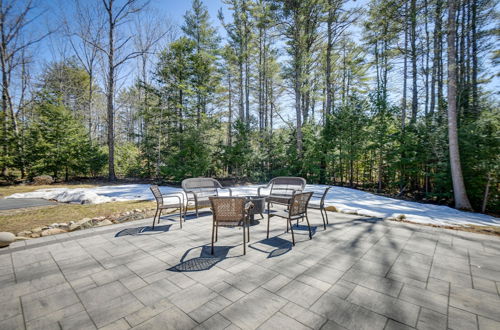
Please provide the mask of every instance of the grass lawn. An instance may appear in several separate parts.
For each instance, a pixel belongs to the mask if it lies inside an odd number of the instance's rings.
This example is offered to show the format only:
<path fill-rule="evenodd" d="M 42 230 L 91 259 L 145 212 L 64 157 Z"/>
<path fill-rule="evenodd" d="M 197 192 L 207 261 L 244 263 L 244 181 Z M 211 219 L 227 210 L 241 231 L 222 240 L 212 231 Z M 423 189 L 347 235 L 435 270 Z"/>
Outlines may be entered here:
<path fill-rule="evenodd" d="M 15 234 L 23 230 L 29 230 L 40 226 L 49 225 L 53 223 L 76 221 L 86 218 L 91 218 L 101 216 L 110 216 L 114 214 L 121 213 L 136 209 L 152 209 L 152 211 L 147 213 L 152 213 L 156 207 L 156 203 L 152 201 L 128 201 L 124 202 L 114 202 L 99 204 L 87 204 L 83 205 L 77 204 L 61 204 L 53 206 L 34 208 L 29 208 L 18 210 L 14 210 L 8 213 L 5 211 L 0 214 L 0 231 L 7 231 Z"/>

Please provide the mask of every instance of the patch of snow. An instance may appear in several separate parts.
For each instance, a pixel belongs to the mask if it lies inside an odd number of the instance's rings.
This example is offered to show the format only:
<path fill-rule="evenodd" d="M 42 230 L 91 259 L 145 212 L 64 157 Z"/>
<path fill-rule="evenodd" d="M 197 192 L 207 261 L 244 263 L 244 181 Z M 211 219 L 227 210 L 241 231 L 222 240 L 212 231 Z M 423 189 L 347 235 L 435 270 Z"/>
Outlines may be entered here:
<path fill-rule="evenodd" d="M 491 225 L 500 226 L 500 219 L 488 215 L 461 211 L 445 206 L 412 202 L 385 197 L 358 190 L 333 186 L 325 199 L 325 206 L 333 206 L 340 212 L 380 218 L 397 218 L 403 216 L 405 220 L 419 223 L 441 225 Z M 129 184 L 125 185 L 104 186 L 93 188 L 80 188 L 76 189 L 66 188 L 42 189 L 34 192 L 14 194 L 5 198 L 39 198 L 71 203 L 83 203 L 96 204 L 117 201 L 140 200 L 152 200 L 153 196 L 147 184 Z M 234 196 L 257 195 L 258 185 L 231 187 Z M 163 185 L 160 189 L 163 194 L 183 194 L 182 189 Z M 321 193 L 328 186 L 322 185 L 307 185 L 306 190 Z M 220 195 L 225 196 L 229 195 L 228 190 L 220 190 Z M 318 203 L 318 199 L 313 199 L 310 203 Z M 263 190 L 264 194 L 269 191 Z"/>

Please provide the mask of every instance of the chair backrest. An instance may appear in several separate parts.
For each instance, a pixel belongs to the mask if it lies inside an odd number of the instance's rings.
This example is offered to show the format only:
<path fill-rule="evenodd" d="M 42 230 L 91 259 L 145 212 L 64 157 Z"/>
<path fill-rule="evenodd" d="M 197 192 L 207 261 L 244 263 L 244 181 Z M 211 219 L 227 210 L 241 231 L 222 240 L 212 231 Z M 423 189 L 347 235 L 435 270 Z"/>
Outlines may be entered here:
<path fill-rule="evenodd" d="M 163 198 L 160 190 L 159 189 L 158 185 L 151 185 L 150 188 L 155 198 L 158 205 L 162 205 L 163 203 Z"/>
<path fill-rule="evenodd" d="M 245 217 L 245 207 L 246 197 L 223 197 L 209 197 L 211 204 L 213 215 L 214 220 L 218 222 L 240 222 L 244 221 Z"/>
<path fill-rule="evenodd" d="M 276 177 L 271 180 L 271 188 L 270 195 L 291 195 L 295 192 L 299 192 L 303 191 L 306 185 L 306 179 L 299 177 Z"/>
<path fill-rule="evenodd" d="M 209 196 L 217 195 L 217 189 L 223 187 L 217 180 L 210 178 L 198 177 L 200 178 L 189 178 L 182 181 L 181 185 L 184 191 L 192 191 L 198 195 Z"/>
<path fill-rule="evenodd" d="M 321 206 L 324 205 L 324 201 L 326 196 L 328 192 L 331 188 L 329 185 L 322 193 L 313 193 L 313 197 L 318 198 L 320 198 L 320 204 Z"/>
<path fill-rule="evenodd" d="M 304 193 L 300 193 L 294 194 L 291 200 L 289 208 L 289 215 L 292 216 L 303 214 L 306 212 L 309 201 L 313 193 L 314 192 L 302 192 Z"/>

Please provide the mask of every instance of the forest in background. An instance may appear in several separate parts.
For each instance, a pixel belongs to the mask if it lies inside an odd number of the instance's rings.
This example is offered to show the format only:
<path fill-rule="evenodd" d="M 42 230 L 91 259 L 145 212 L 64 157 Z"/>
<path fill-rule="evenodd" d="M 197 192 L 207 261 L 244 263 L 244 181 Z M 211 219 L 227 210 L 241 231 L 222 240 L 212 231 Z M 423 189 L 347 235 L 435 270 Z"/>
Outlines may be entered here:
<path fill-rule="evenodd" d="M 2 70 L 1 141 L 0 164 L 3 178 L 11 181 L 47 174 L 65 181 L 77 177 L 136 177 L 176 182 L 188 177 L 207 176 L 262 182 L 279 175 L 303 176 L 310 183 L 333 184 L 479 211 L 499 213 L 500 111 L 498 92 L 487 88 L 499 77 L 498 4 L 493 0 L 371 0 L 364 2 L 337 0 L 222 0 L 218 17 L 210 17 L 202 0 L 195 0 L 180 22 L 174 22 L 142 0 L 117 0 L 73 1 L 72 9 L 56 16 L 57 28 L 31 29 L 48 14 L 34 0 L 0 2 L 0 65 Z M 59 60 L 45 64 L 42 72 L 32 75 L 33 67 L 42 60 L 37 55 L 37 44 L 46 39 L 58 40 Z"/>

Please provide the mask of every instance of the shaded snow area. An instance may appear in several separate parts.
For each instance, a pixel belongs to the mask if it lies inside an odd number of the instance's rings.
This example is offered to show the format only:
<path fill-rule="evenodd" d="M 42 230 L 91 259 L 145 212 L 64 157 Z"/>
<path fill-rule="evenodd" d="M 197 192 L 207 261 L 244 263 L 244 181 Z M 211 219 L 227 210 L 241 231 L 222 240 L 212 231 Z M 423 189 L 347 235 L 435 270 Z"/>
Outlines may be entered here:
<path fill-rule="evenodd" d="M 397 218 L 404 214 L 404 219 L 413 222 L 440 225 L 465 225 L 469 224 L 480 225 L 500 225 L 500 219 L 487 215 L 476 213 L 464 212 L 445 206 L 417 203 L 389 198 L 358 190 L 334 186 L 329 192 L 325 200 L 326 206 L 333 206 L 340 212 L 380 218 Z M 39 198 L 53 200 L 60 202 L 94 204 L 117 201 L 140 200 L 152 200 L 153 196 L 147 184 L 129 184 L 127 185 L 104 186 L 93 188 L 83 188 L 73 189 L 65 188 L 43 189 L 34 192 L 14 194 L 5 198 Z M 233 187 L 233 195 L 256 195 L 258 185 Z M 182 193 L 182 189 L 167 186 L 163 186 L 159 189 L 165 194 Z M 306 191 L 321 192 L 328 186 L 318 185 L 307 185 Z M 228 195 L 228 190 L 221 190 L 219 195 Z M 314 198 L 310 203 L 319 203 Z"/>

